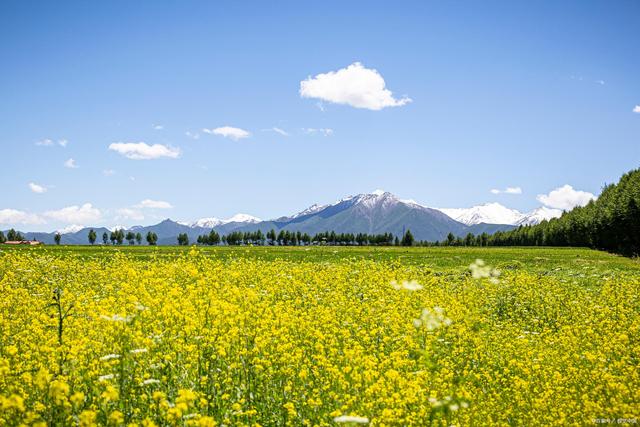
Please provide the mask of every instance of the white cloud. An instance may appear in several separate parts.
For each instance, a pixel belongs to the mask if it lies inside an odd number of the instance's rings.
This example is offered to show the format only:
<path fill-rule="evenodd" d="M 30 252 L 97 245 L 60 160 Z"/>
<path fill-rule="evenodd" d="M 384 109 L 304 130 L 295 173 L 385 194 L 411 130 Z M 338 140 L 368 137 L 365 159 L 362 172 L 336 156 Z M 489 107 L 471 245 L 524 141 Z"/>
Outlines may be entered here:
<path fill-rule="evenodd" d="M 202 132 L 210 134 L 213 134 L 229 138 L 235 141 L 245 138 L 249 137 L 251 134 L 247 131 L 239 128 L 228 126 L 225 126 L 212 129 L 202 129 Z"/>
<path fill-rule="evenodd" d="M 393 107 L 402 106 L 412 101 L 409 97 L 395 99 L 391 91 L 386 89 L 383 77 L 374 69 L 367 69 L 360 62 L 356 62 L 342 69 L 310 77 L 300 83 L 300 95 L 304 98 L 314 98 L 333 103 L 349 105 L 353 107 L 374 110 L 379 110 L 386 107 Z"/>
<path fill-rule="evenodd" d="M 176 158 L 180 156 L 180 151 L 178 148 L 174 148 L 159 144 L 149 145 L 143 142 L 133 143 L 124 143 L 121 142 L 117 143 L 113 143 L 108 146 L 109 150 L 115 151 L 124 156 L 130 159 L 137 160 L 143 160 L 156 159 L 164 157 L 171 158 Z"/>
<path fill-rule="evenodd" d="M 116 216 L 115 221 L 126 220 L 133 220 L 140 221 L 145 219 L 144 215 L 141 211 L 137 209 L 127 208 L 121 208 L 116 211 Z"/>
<path fill-rule="evenodd" d="M 32 182 L 31 181 L 28 185 L 31 191 L 35 193 L 41 194 L 46 192 L 47 190 L 47 188 L 45 187 Z"/>
<path fill-rule="evenodd" d="M 154 130 L 163 130 L 164 128 L 164 126 L 159 124 L 156 124 L 152 126 Z"/>
<path fill-rule="evenodd" d="M 11 225 L 20 224 L 42 224 L 45 222 L 42 218 L 37 215 L 18 210 L 12 209 L 2 209 L 0 212 L 0 224 L 7 224 Z"/>
<path fill-rule="evenodd" d="M 133 207 L 138 208 L 161 209 L 170 209 L 174 207 L 168 202 L 164 201 L 160 201 L 148 199 L 144 199 L 146 200 L 143 200 L 138 204 Z"/>
<path fill-rule="evenodd" d="M 73 158 L 69 158 L 68 160 L 64 162 L 64 166 L 67 168 L 69 168 L 74 169 L 79 167 Z"/>
<path fill-rule="evenodd" d="M 107 169 L 103 170 L 103 175 L 106 176 L 111 176 L 115 175 L 116 171 L 112 169 Z"/>
<path fill-rule="evenodd" d="M 507 188 L 503 190 L 497 189 L 492 189 L 491 192 L 493 194 L 503 194 L 501 193 L 508 194 L 522 194 L 522 189 L 519 187 L 507 187 Z"/>
<path fill-rule="evenodd" d="M 40 146 L 50 146 L 54 145 L 54 141 L 50 139 L 45 139 L 36 142 L 35 145 Z"/>
<path fill-rule="evenodd" d="M 52 146 L 56 144 L 56 142 L 59 146 L 63 147 L 66 147 L 68 143 L 69 142 L 65 139 L 61 139 L 57 141 L 57 142 L 51 139 L 47 138 L 36 142 L 35 145 L 40 146 Z"/>
<path fill-rule="evenodd" d="M 333 129 L 329 128 L 303 128 L 303 131 L 308 134 L 315 134 L 317 133 L 321 134 L 325 136 L 330 136 L 334 133 Z"/>
<path fill-rule="evenodd" d="M 536 197 L 538 201 L 549 207 L 558 209 L 569 210 L 577 206 L 585 206 L 590 200 L 594 200 L 597 198 L 591 193 L 578 190 L 574 190 L 572 186 L 568 185 L 563 186 L 558 188 L 545 195 L 543 194 Z"/>
<path fill-rule="evenodd" d="M 44 213 L 45 217 L 62 222 L 71 224 L 84 223 L 91 223 L 100 220 L 101 216 L 100 210 L 92 206 L 92 203 L 86 203 L 81 206 L 74 205 L 54 211 L 48 211 Z"/>
<path fill-rule="evenodd" d="M 289 133 L 280 128 L 276 127 L 273 127 L 272 130 L 273 131 L 283 136 L 289 136 Z"/>
<path fill-rule="evenodd" d="M 632 111 L 635 113 L 639 113 L 640 115 L 640 105 L 636 105 Z"/>
<path fill-rule="evenodd" d="M 197 140 L 200 138 L 200 134 L 196 132 L 185 131 L 185 135 L 188 137 L 192 139 Z"/>

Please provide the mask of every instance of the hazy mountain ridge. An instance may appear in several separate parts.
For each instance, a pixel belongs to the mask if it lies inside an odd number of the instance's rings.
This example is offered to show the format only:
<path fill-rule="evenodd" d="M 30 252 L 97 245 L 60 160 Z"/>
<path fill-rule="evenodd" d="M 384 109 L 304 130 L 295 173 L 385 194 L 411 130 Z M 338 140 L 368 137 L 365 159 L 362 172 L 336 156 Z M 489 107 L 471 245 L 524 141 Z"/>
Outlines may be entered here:
<path fill-rule="evenodd" d="M 449 232 L 461 237 L 470 232 L 476 234 L 510 230 L 520 225 L 536 224 L 544 220 L 560 215 L 561 211 L 542 207 L 526 214 L 503 206 L 497 203 L 489 203 L 466 209 L 439 209 L 427 207 L 412 200 L 402 200 L 388 192 L 377 190 L 373 192 L 346 197 L 328 205 L 315 204 L 292 215 L 264 221 L 247 214 L 239 214 L 227 219 L 208 217 L 191 222 L 180 222 L 166 219 L 155 225 L 129 227 L 124 230 L 146 235 L 148 231 L 158 234 L 158 245 L 175 244 L 177 235 L 183 232 L 189 236 L 190 241 L 195 241 L 198 236 L 214 230 L 222 235 L 235 231 L 245 232 L 260 230 L 265 233 L 271 229 L 297 231 L 313 235 L 319 232 L 332 231 L 339 233 L 363 233 L 374 234 L 391 233 L 400 237 L 406 230 L 410 230 L 417 240 L 444 240 Z M 63 229 L 62 242 L 68 244 L 86 244 L 88 231 L 91 227 L 70 226 Z M 55 233 L 35 233 L 25 232 L 24 236 L 29 239 L 36 239 L 50 244 L 54 242 Z M 93 227 L 97 234 L 97 243 L 102 243 L 102 233 L 111 231 L 104 227 Z"/>

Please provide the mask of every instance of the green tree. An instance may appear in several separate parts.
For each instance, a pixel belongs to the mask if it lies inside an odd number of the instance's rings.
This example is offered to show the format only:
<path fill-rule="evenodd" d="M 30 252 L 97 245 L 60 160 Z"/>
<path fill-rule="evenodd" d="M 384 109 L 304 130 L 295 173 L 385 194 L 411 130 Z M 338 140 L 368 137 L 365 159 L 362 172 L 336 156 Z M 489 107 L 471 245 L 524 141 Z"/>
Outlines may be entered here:
<path fill-rule="evenodd" d="M 177 241 L 179 245 L 183 246 L 187 246 L 189 243 L 189 238 L 187 234 L 185 233 L 180 233 L 177 237 Z"/>
<path fill-rule="evenodd" d="M 135 235 L 132 231 L 128 231 L 126 234 L 125 239 L 128 241 L 129 245 L 133 245 L 135 242 Z"/>
<path fill-rule="evenodd" d="M 56 245 L 60 245 L 62 236 L 61 235 L 59 232 L 57 232 L 54 237 L 54 238 Z"/>
<path fill-rule="evenodd" d="M 107 231 L 103 232 L 102 239 L 104 245 L 105 243 L 105 246 L 108 242 L 109 237 L 107 232 L 105 232 Z"/>
<path fill-rule="evenodd" d="M 146 240 L 149 245 L 156 245 L 157 241 L 157 234 L 153 232 L 149 231 L 146 236 Z"/>
<path fill-rule="evenodd" d="M 90 229 L 88 233 L 88 239 L 91 245 L 93 245 L 95 242 L 97 238 L 97 235 L 94 229 Z"/>
<path fill-rule="evenodd" d="M 140 232 L 137 232 L 135 236 L 135 239 L 138 245 L 140 245 L 142 241 L 142 236 Z"/>
<path fill-rule="evenodd" d="M 450 231 L 447 236 L 447 245 L 452 246 L 454 244 L 455 240 L 455 236 Z"/>
<path fill-rule="evenodd" d="M 404 234 L 401 242 L 402 246 L 411 246 L 413 245 L 415 240 L 410 230 L 407 230 Z"/>
<path fill-rule="evenodd" d="M 6 238 L 3 232 L 1 230 L 0 233 L 0 243 L 5 243 L 7 239 Z"/>

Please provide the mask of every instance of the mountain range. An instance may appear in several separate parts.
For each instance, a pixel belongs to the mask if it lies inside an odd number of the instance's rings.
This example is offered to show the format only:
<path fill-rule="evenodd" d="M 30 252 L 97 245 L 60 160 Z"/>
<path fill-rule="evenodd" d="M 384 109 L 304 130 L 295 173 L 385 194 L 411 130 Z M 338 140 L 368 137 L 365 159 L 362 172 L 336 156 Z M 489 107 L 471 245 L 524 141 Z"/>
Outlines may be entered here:
<path fill-rule="evenodd" d="M 199 235 L 215 230 L 222 235 L 235 231 L 241 232 L 279 230 L 298 231 L 312 235 L 319 232 L 332 231 L 339 233 L 358 233 L 379 234 L 389 232 L 400 237 L 406 230 L 410 230 L 416 239 L 432 241 L 445 239 L 449 232 L 461 237 L 468 233 L 479 234 L 486 232 L 490 234 L 502 230 L 509 230 L 521 225 L 535 224 L 561 215 L 562 211 L 541 207 L 529 213 L 522 213 L 516 210 L 507 208 L 497 203 L 489 203 L 465 209 L 430 208 L 411 200 L 402 200 L 388 192 L 378 190 L 374 192 L 347 197 L 332 204 L 324 205 L 315 204 L 295 214 L 269 220 L 263 220 L 247 214 L 239 214 L 227 219 L 219 219 L 214 217 L 202 218 L 190 223 L 178 222 L 168 219 L 151 226 L 136 226 L 126 229 L 144 235 L 150 231 L 158 234 L 158 245 L 175 244 L 177 235 L 185 232 L 191 241 L 195 241 Z M 62 242 L 66 244 L 86 244 L 90 227 L 70 226 L 58 231 L 63 235 Z M 23 232 L 25 238 L 38 240 L 49 244 L 53 243 L 55 233 Z M 112 231 L 104 227 L 93 227 L 100 243 L 103 233 Z"/>

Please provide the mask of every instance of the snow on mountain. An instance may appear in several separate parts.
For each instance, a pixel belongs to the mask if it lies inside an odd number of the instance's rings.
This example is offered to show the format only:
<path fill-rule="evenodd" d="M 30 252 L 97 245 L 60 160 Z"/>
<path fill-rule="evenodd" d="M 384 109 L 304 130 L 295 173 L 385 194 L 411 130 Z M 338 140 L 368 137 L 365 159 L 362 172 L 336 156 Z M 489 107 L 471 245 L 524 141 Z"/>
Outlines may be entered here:
<path fill-rule="evenodd" d="M 527 214 L 514 225 L 535 225 L 545 220 L 549 220 L 553 218 L 561 217 L 563 211 L 559 209 L 548 208 L 543 206 L 534 210 Z"/>
<path fill-rule="evenodd" d="M 113 232 L 117 230 L 126 230 L 127 228 L 126 226 L 122 225 L 115 225 L 117 226 L 105 227 L 111 232 Z"/>
<path fill-rule="evenodd" d="M 217 226 L 223 224 L 223 220 L 213 217 L 209 217 L 207 218 L 201 218 L 190 224 L 190 227 L 212 228 Z"/>
<path fill-rule="evenodd" d="M 526 215 L 514 209 L 510 209 L 498 203 L 487 203 L 485 204 L 476 206 L 469 208 L 444 208 L 439 210 L 457 221 L 467 225 L 473 225 L 481 223 L 492 224 L 507 224 L 514 225 L 519 223 Z"/>
<path fill-rule="evenodd" d="M 261 219 L 254 216 L 252 216 L 248 214 L 238 213 L 232 217 L 222 221 L 224 224 L 233 222 L 250 223 L 257 223 L 262 221 Z"/>
<path fill-rule="evenodd" d="M 307 215 L 309 215 L 320 211 L 331 205 L 324 205 L 314 204 L 309 207 L 297 213 L 290 217 L 288 217 L 292 219 Z"/>
<path fill-rule="evenodd" d="M 62 234 L 70 234 L 75 233 L 85 228 L 84 226 L 80 225 L 73 224 L 58 230 L 55 232 Z"/>
<path fill-rule="evenodd" d="M 546 220 L 561 216 L 562 211 L 558 209 L 554 209 L 546 207 L 540 207 L 528 213 L 522 213 L 514 209 L 509 209 L 498 203 L 488 203 L 481 205 L 468 208 L 458 208 L 438 209 L 452 218 L 467 225 L 473 225 L 481 223 L 492 224 L 525 225 L 534 225 Z"/>
<path fill-rule="evenodd" d="M 184 224 L 193 228 L 197 227 L 206 228 L 213 228 L 222 225 L 230 223 L 241 223 L 254 224 L 262 221 L 261 219 L 251 215 L 239 213 L 227 219 L 221 219 L 214 217 L 208 217 L 199 219 L 189 224 Z"/>

